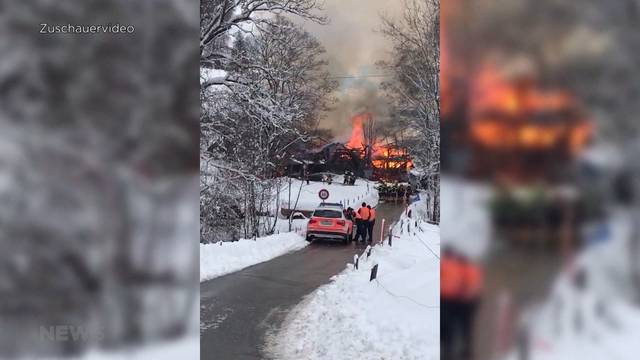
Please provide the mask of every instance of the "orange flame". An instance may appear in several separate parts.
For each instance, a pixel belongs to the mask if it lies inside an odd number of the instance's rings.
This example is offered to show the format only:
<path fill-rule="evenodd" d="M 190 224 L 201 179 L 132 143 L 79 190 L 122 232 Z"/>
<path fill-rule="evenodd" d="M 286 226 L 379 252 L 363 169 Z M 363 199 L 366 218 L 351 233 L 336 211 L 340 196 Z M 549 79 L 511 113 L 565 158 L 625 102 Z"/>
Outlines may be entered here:
<path fill-rule="evenodd" d="M 345 145 L 347 147 L 356 149 L 363 148 L 365 142 L 364 131 L 363 127 L 364 123 L 367 118 L 367 114 L 363 113 L 355 115 L 351 118 L 352 126 L 351 134 L 349 139 Z"/>
<path fill-rule="evenodd" d="M 398 149 L 385 144 L 378 139 L 371 139 L 371 160 L 373 167 L 380 169 L 400 169 L 406 166 L 407 170 L 412 165 L 411 161 L 402 161 L 393 158 L 400 158 L 407 155 L 405 149 Z M 371 120 L 371 114 L 367 113 L 360 113 L 351 118 L 352 127 L 350 136 L 348 140 L 345 144 L 347 148 L 359 150 L 363 150 L 367 144 L 364 129 L 367 122 Z"/>
<path fill-rule="evenodd" d="M 503 149 L 527 149 L 540 150 L 563 147 L 573 154 L 580 151 L 587 142 L 591 129 L 590 123 L 583 119 L 576 102 L 568 92 L 557 90 L 544 90 L 537 88 L 532 80 L 506 81 L 493 67 L 484 67 L 473 80 L 469 107 L 470 113 L 470 133 L 472 138 L 480 144 L 490 148 Z M 547 120 L 538 121 L 539 117 Z"/>

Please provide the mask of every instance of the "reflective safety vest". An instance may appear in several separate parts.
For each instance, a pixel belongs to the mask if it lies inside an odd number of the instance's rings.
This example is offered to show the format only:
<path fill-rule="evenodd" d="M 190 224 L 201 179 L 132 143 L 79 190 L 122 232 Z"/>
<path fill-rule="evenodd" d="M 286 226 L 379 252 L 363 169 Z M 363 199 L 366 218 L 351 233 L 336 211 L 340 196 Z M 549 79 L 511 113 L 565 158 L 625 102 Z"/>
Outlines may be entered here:
<path fill-rule="evenodd" d="M 463 297 L 464 283 L 464 275 L 463 264 L 459 261 L 450 257 L 442 257 L 440 265 L 440 294 L 442 299 L 453 299 L 458 300 Z"/>
<path fill-rule="evenodd" d="M 465 298 L 470 299 L 474 299 L 480 296 L 483 284 L 483 279 L 482 272 L 481 268 L 477 265 L 469 262 L 470 263 L 463 264 L 464 288 L 464 294 Z"/>
<path fill-rule="evenodd" d="M 361 207 L 358 211 L 359 214 L 363 220 L 369 220 L 370 214 L 370 212 L 368 208 L 366 207 Z"/>
<path fill-rule="evenodd" d="M 376 212 L 374 208 L 371 208 L 370 211 L 370 217 L 369 219 L 370 221 L 375 220 L 376 216 Z"/>

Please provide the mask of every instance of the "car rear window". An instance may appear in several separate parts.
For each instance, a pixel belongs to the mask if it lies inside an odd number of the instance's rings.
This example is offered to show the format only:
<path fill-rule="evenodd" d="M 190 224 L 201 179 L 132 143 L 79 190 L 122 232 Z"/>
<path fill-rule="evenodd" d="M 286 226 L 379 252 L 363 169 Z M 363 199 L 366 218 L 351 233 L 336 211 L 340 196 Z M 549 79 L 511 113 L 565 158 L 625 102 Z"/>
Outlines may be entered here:
<path fill-rule="evenodd" d="M 320 209 L 315 211 L 313 216 L 317 217 L 330 218 L 340 218 L 342 217 L 342 213 L 340 211 L 323 209 Z"/>

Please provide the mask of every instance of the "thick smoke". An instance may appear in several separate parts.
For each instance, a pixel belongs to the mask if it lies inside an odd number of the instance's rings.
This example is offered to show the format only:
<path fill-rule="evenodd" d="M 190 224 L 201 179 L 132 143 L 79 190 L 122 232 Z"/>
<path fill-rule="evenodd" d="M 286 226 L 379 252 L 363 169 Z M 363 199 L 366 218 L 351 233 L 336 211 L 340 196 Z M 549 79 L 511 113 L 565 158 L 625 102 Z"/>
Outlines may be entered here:
<path fill-rule="evenodd" d="M 350 119 L 353 115 L 365 111 L 371 112 L 376 122 L 384 122 L 388 117 L 388 104 L 379 84 L 386 79 L 382 77 L 367 77 L 373 75 L 384 74 L 384 71 L 375 66 L 378 61 L 387 59 L 390 55 L 391 44 L 379 31 L 381 24 L 381 15 L 396 16 L 402 11 L 402 1 L 375 0 L 326 0 L 324 9 L 331 22 L 327 25 L 320 25 L 309 22 L 304 23 L 305 28 L 320 40 L 326 49 L 330 72 L 335 76 L 355 76 L 355 78 L 338 78 L 340 86 L 334 95 L 337 100 L 334 109 L 321 120 L 320 127 L 331 129 L 336 137 L 341 140 L 348 138 L 350 131 Z"/>

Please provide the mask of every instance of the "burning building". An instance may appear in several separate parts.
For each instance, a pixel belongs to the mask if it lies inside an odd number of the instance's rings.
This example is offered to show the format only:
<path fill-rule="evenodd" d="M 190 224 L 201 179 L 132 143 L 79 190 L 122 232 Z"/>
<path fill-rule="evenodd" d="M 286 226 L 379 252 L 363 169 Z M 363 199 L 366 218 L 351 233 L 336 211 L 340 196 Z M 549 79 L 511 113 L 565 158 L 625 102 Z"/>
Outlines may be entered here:
<path fill-rule="evenodd" d="M 518 182 L 546 179 L 563 178 L 573 159 L 587 143 L 591 132 L 591 124 L 577 99 L 567 90 L 555 86 L 542 85 L 531 68 L 514 71 L 515 66 L 509 67 L 509 60 L 500 64 L 487 53 L 481 50 L 457 49 L 452 42 L 460 42 L 462 37 L 460 29 L 454 34 L 447 32 L 446 15 L 442 24 L 441 42 L 442 60 L 440 84 L 442 97 L 441 106 L 441 124 L 443 165 L 446 170 L 481 178 L 494 176 Z M 473 56 L 466 52 L 473 51 Z"/>
<path fill-rule="evenodd" d="M 354 151 L 363 162 L 365 170 L 365 176 L 372 179 L 381 180 L 405 181 L 407 177 L 408 172 L 412 166 L 411 159 L 406 148 L 396 143 L 385 142 L 378 138 L 375 133 L 375 123 L 371 113 L 360 113 L 351 118 L 352 125 L 351 134 L 349 140 L 344 144 L 346 148 Z"/>
<path fill-rule="evenodd" d="M 353 172 L 358 176 L 375 180 L 396 181 L 406 181 L 408 177 L 408 172 L 413 166 L 410 157 L 406 148 L 398 144 L 379 140 L 375 133 L 375 124 L 373 116 L 369 113 L 365 112 L 354 115 L 351 119 L 351 130 L 349 138 L 343 142 L 329 142 L 318 148 L 308 150 L 292 161 L 287 172 L 294 175 L 301 173 L 303 166 L 307 167 L 310 173 L 326 172 L 343 173 L 347 171 Z"/>
<path fill-rule="evenodd" d="M 521 77 L 508 81 L 500 77 L 498 72 L 489 68 L 480 71 L 476 76 L 470 90 L 467 133 L 469 144 L 476 156 L 470 169 L 472 173 L 480 175 L 492 172 L 516 180 L 524 180 L 560 176 L 569 162 L 584 146 L 590 134 L 590 124 L 575 99 L 566 91 L 555 89 L 544 89 L 539 87 L 534 79 L 527 77 Z"/>

